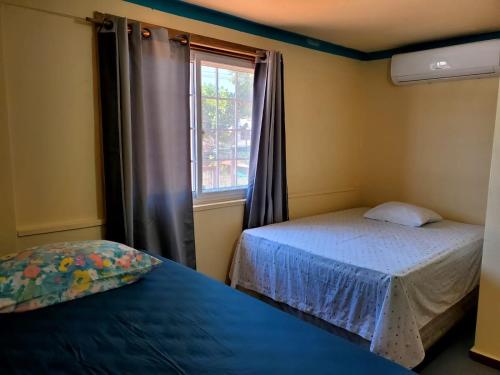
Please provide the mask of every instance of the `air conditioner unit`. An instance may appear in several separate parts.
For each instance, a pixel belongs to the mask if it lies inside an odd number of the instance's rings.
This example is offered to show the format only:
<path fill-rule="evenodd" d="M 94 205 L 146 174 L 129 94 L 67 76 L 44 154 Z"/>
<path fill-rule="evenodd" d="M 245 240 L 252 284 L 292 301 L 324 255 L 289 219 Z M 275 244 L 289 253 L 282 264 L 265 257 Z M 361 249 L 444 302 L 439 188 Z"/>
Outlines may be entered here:
<path fill-rule="evenodd" d="M 399 85 L 411 84 L 423 82 L 431 82 L 441 80 L 450 80 L 480 78 L 500 75 L 500 38 L 486 41 L 476 42 L 416 52 L 393 55 L 391 63 L 391 77 L 394 84 Z"/>

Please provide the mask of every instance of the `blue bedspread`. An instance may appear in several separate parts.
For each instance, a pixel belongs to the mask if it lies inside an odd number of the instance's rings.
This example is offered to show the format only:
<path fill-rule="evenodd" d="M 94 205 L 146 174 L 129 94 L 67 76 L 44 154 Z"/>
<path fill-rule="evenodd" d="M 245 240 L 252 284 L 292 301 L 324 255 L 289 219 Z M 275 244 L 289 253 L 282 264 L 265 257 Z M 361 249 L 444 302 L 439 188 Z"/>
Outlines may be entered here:
<path fill-rule="evenodd" d="M 286 314 L 244 294 L 170 261 L 166 261 L 160 267 L 135 284 L 92 296 L 30 312 L 0 315 L 0 374 L 266 374 L 408 374 L 409 371 L 350 343 Z"/>

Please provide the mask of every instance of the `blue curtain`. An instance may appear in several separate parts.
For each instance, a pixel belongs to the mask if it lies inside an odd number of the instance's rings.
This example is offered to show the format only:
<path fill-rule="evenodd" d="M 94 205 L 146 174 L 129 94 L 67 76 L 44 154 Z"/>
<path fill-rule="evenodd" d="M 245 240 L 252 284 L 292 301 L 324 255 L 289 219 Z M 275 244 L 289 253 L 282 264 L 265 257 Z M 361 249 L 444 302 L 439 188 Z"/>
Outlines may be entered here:
<path fill-rule="evenodd" d="M 105 183 L 106 218 L 106 238 L 161 255 L 194 268 L 196 264 L 195 257 L 190 165 L 189 110 L 189 48 L 169 39 L 168 32 L 165 28 L 148 28 L 150 36 L 146 38 L 142 36 L 140 23 L 128 23 L 126 18 L 108 16 L 109 22 L 98 30 L 98 41 Z M 131 33 L 126 29 L 131 26 Z"/>
<path fill-rule="evenodd" d="M 249 183 L 246 200 L 243 229 L 261 226 L 288 220 L 288 201 L 286 167 L 286 153 L 284 99 L 283 72 L 283 61 L 281 53 L 274 51 L 267 51 L 265 58 L 257 59 L 255 70 L 252 121 L 252 132 L 249 175 Z"/>

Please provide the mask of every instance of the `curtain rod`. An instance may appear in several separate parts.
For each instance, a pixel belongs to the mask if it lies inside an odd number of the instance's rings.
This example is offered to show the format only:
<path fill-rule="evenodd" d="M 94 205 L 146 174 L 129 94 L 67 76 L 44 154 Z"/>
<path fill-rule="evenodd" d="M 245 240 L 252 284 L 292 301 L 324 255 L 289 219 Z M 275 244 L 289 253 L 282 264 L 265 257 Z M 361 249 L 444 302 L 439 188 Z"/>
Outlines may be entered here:
<path fill-rule="evenodd" d="M 238 44 L 204 36 L 185 32 L 169 28 L 162 26 L 145 23 L 139 21 L 131 20 L 129 21 L 138 22 L 145 26 L 142 28 L 141 33 L 144 38 L 152 37 L 149 28 L 165 28 L 169 33 L 175 35 L 169 39 L 185 45 L 189 45 L 191 49 L 221 54 L 225 55 L 253 60 L 257 57 L 265 57 L 265 51 L 252 47 Z M 94 18 L 90 17 L 86 17 L 86 21 L 98 25 L 109 28 L 113 28 L 113 21 L 106 18 L 104 14 L 96 12 Z M 129 25 L 128 31 L 130 34 L 131 28 Z"/>

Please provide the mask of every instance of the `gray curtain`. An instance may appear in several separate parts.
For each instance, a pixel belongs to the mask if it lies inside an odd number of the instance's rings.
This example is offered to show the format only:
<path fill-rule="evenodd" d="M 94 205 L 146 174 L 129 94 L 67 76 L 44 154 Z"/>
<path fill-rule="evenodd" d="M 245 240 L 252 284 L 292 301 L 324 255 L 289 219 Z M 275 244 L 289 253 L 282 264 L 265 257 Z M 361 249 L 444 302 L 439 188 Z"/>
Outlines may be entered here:
<path fill-rule="evenodd" d="M 288 220 L 288 202 L 286 168 L 285 128 L 283 73 L 283 61 L 281 53 L 274 51 L 267 51 L 265 58 L 257 60 L 255 70 L 252 121 L 252 132 L 249 177 L 249 185 L 246 200 L 243 229 L 261 226 Z"/>
<path fill-rule="evenodd" d="M 160 28 L 147 28 L 152 33 L 149 38 L 142 37 L 140 23 L 129 23 L 132 32 L 127 33 L 127 19 L 109 16 L 112 24 L 106 24 L 98 29 L 98 44 L 105 184 L 106 219 L 106 238 L 161 255 L 191 267 L 195 269 L 195 256 L 190 164 L 189 111 L 189 48 L 169 39 L 167 30 Z"/>

